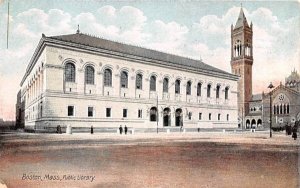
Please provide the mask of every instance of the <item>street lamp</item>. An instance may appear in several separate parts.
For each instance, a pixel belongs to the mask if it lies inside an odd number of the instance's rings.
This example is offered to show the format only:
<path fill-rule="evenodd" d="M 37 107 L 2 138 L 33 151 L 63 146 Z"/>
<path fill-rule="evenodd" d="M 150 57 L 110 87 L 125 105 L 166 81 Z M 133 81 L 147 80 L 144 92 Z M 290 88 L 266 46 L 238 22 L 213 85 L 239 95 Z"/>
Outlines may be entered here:
<path fill-rule="evenodd" d="M 272 82 L 271 81 L 268 87 L 270 90 L 269 94 L 270 96 L 270 139 L 272 136 L 272 91 L 271 93 L 272 88 L 274 88 L 274 85 L 273 87 Z"/>

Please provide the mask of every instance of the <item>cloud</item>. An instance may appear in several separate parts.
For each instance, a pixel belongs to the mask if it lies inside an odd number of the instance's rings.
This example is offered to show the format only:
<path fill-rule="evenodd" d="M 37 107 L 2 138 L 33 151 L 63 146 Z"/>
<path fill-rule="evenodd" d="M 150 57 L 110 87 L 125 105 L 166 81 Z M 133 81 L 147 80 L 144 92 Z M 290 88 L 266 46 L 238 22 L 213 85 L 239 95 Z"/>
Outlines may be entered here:
<path fill-rule="evenodd" d="M 186 37 L 188 33 L 189 29 L 185 26 L 179 24 L 175 22 L 164 23 L 164 22 L 160 20 L 156 20 L 152 22 L 147 26 L 146 32 L 148 32 L 148 37 L 146 43 L 144 43 L 145 46 L 149 48 L 158 50 L 166 52 L 178 54 L 182 54 L 183 56 L 183 52 L 182 48 L 185 43 Z"/>

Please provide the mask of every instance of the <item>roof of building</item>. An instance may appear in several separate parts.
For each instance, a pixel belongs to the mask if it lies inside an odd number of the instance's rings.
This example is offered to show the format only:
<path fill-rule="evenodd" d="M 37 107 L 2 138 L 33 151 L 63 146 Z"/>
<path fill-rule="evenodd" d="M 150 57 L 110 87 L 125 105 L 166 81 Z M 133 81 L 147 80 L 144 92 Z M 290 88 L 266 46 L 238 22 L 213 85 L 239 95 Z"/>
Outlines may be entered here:
<path fill-rule="evenodd" d="M 255 101 L 262 100 L 262 94 L 256 94 L 252 95 L 251 101 Z"/>
<path fill-rule="evenodd" d="M 245 26 L 249 27 L 248 23 L 243 11 L 242 7 L 241 7 L 238 19 L 234 28 L 235 29 L 239 28 L 243 26 Z"/>
<path fill-rule="evenodd" d="M 183 66 L 192 68 L 217 72 L 229 76 L 234 76 L 227 72 L 214 67 L 204 63 L 202 61 L 176 55 L 170 54 L 149 49 L 131 45 L 113 41 L 81 33 L 77 32 L 76 34 L 63 35 L 59 36 L 55 36 L 47 37 L 48 38 L 54 39 L 67 42 L 70 42 L 83 45 L 94 47 L 111 51 L 116 52 L 137 56 L 165 62 L 172 63 Z"/>
<path fill-rule="evenodd" d="M 296 70 L 294 69 L 291 73 L 285 80 L 285 84 L 288 85 L 288 84 L 300 82 L 300 77 Z"/>

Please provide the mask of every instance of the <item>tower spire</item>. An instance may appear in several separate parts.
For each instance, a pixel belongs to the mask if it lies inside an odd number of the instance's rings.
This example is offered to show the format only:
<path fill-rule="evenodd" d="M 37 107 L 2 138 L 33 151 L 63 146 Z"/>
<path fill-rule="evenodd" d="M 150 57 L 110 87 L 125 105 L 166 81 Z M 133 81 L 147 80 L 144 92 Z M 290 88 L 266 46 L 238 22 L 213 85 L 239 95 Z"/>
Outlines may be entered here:
<path fill-rule="evenodd" d="M 243 10 L 242 4 L 241 2 L 241 7 L 238 19 L 234 28 L 235 29 L 239 28 L 240 27 L 245 26 L 249 27 L 248 23 Z"/>

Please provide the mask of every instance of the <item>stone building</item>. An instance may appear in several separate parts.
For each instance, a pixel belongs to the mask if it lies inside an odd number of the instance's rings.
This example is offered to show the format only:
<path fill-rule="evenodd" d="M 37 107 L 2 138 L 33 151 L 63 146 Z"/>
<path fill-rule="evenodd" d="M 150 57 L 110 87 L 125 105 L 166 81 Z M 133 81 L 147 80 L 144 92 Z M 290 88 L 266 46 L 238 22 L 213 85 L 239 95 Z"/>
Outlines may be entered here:
<path fill-rule="evenodd" d="M 74 34 L 48 37 L 43 35 L 31 59 L 21 82 L 21 100 L 24 104 L 25 129 L 38 131 L 58 126 L 87 127 L 116 128 L 121 125 L 138 129 L 175 128 L 182 127 L 186 129 L 207 128 L 237 128 L 237 76 L 210 66 L 200 61 L 152 50 L 107 40 L 78 32 Z"/>
<path fill-rule="evenodd" d="M 289 77 L 285 78 L 285 84 L 280 83 L 280 85 L 276 87 L 271 91 L 272 105 L 272 127 L 282 127 L 287 124 L 291 124 L 293 125 L 296 120 L 300 120 L 300 92 L 299 88 L 300 78 L 298 73 L 294 70 Z M 245 124 L 246 128 L 251 128 L 256 127 L 260 128 L 261 126 L 265 127 L 269 127 L 270 121 L 270 93 L 263 93 L 261 94 L 253 95 L 252 99 L 249 103 L 249 112 L 245 118 Z"/>

